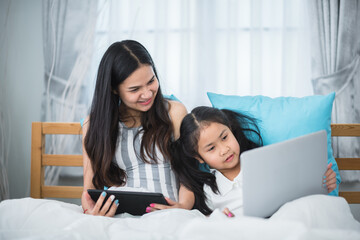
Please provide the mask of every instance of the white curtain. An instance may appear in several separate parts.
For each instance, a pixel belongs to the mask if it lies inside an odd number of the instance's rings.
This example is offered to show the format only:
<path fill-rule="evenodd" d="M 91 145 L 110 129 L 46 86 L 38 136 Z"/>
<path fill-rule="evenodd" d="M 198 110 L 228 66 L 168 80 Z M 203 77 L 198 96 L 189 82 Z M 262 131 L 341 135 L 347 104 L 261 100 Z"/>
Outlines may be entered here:
<path fill-rule="evenodd" d="M 198 105 L 210 105 L 205 92 L 210 91 L 224 94 L 251 95 L 261 94 L 273 97 L 280 96 L 303 96 L 312 94 L 310 75 L 309 48 L 308 34 L 306 26 L 306 19 L 305 2 L 300 0 L 109 0 L 99 1 L 98 8 L 100 12 L 97 25 L 96 44 L 93 73 L 95 77 L 97 65 L 103 53 L 112 42 L 128 39 L 134 39 L 144 44 L 153 57 L 159 73 L 163 90 L 167 94 L 174 94 L 186 105 L 189 110 Z"/>
<path fill-rule="evenodd" d="M 312 53 L 312 71 L 314 92 L 318 94 L 327 94 L 331 92 L 336 92 L 336 96 L 332 114 L 332 121 L 335 123 L 360 123 L 360 19 L 360 3 L 356 0 L 330 1 L 332 0 L 309 0 L 310 18 L 312 22 Z M 335 157 L 355 157 L 360 155 L 360 138 L 350 137 L 338 139 L 333 137 L 333 147 Z M 343 181 L 360 181 L 360 171 L 341 171 L 341 176 Z"/>
<path fill-rule="evenodd" d="M 1 98 L 0 105 L 0 202 L 5 199 L 9 199 L 10 195 L 9 188 L 9 180 L 7 170 L 9 158 L 11 129 L 11 125 L 10 116 L 8 111 L 6 107 L 7 101 L 3 98 Z M 5 73 L 0 75 L 0 96 L 6 95 L 6 87 L 3 81 L 7 79 L 6 72 L 7 67 L 8 63 L 8 53 L 9 41 L 8 37 L 9 31 L 9 26 L 8 26 L 11 4 L 10 0 L 7 0 L 0 3 L 0 22 L 4 24 L 1 27 L 2 31 L 0 35 L 0 50 L 3 61 L 0 61 L 1 73 Z"/>
<path fill-rule="evenodd" d="M 91 82 L 89 72 L 92 56 L 97 13 L 97 2 L 90 0 L 69 1 L 65 0 L 43 0 L 43 33 L 45 73 L 45 91 L 43 99 L 43 121 L 68 122 L 79 122 L 87 113 L 89 94 L 88 84 Z M 50 138 L 46 140 L 46 152 L 61 153 L 81 153 L 81 139 L 62 135 Z M 46 184 L 53 184 L 57 182 L 62 169 L 58 167 L 48 167 L 45 172 L 45 178 Z M 82 174 L 82 169 L 72 169 L 74 173 Z M 69 169 L 64 172 L 69 174 Z"/>
<path fill-rule="evenodd" d="M 10 123 L 8 114 L 6 114 L 1 109 L 0 111 L 0 202 L 5 199 L 9 199 L 10 195 L 9 190 L 9 186 L 7 170 L 8 160 L 10 145 Z"/>
<path fill-rule="evenodd" d="M 142 43 L 149 51 L 153 58 L 159 74 L 162 87 L 165 94 L 173 94 L 179 98 L 189 110 L 198 105 L 210 105 L 206 93 L 208 91 L 226 94 L 247 95 L 264 94 L 272 97 L 281 96 L 303 96 L 312 94 L 310 78 L 309 48 L 304 1 L 300 0 L 105 0 L 93 1 L 89 0 L 75 1 L 44 0 L 44 34 L 45 82 L 47 91 L 44 97 L 44 121 L 77 121 L 87 115 L 93 93 L 98 65 L 103 54 L 112 42 L 128 39 L 134 39 Z M 65 151 L 68 147 L 64 143 L 74 146 L 71 141 L 51 139 L 50 151 Z M 58 172 L 53 168 L 47 172 L 48 181 L 57 181 Z"/>

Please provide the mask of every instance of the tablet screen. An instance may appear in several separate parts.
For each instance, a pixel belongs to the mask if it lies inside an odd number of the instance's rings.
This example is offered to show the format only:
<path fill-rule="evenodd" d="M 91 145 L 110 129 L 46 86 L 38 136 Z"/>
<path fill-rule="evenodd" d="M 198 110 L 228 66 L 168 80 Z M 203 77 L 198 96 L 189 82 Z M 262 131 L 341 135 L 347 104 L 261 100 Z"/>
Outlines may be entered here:
<path fill-rule="evenodd" d="M 140 192 L 124 191 L 100 190 L 96 189 L 88 189 L 88 192 L 92 199 L 96 202 L 102 192 L 105 191 L 107 194 L 105 198 L 104 204 L 108 198 L 112 195 L 119 201 L 119 205 L 117 209 L 116 214 L 125 213 L 125 212 L 133 215 L 142 215 L 146 213 L 146 208 L 152 203 L 156 203 L 165 205 L 169 205 L 168 204 L 163 195 L 164 194 L 158 193 Z"/>

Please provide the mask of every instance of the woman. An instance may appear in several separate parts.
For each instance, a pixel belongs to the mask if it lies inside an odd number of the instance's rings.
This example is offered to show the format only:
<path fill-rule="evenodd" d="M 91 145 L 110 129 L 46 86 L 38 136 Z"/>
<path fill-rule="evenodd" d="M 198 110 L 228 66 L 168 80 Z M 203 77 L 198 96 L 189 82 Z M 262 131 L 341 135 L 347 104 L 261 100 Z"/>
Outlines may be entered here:
<path fill-rule="evenodd" d="M 94 95 L 90 113 L 83 126 L 83 154 L 84 176 L 84 190 L 82 196 L 82 206 L 86 214 L 109 216 L 113 216 L 119 203 L 112 204 L 114 197 L 110 196 L 103 206 L 103 202 L 107 193 L 102 194 L 96 203 L 89 196 L 87 189 L 101 189 L 112 186 L 139 188 L 144 188 L 150 191 L 163 193 L 167 198 L 170 207 L 192 208 L 194 201 L 194 194 L 181 185 L 178 191 L 178 184 L 170 166 L 170 143 L 179 137 L 179 130 L 182 119 L 187 112 L 183 104 L 165 99 L 162 94 L 153 60 L 147 50 L 140 43 L 130 40 L 125 40 L 111 45 L 105 53 L 99 66 Z"/>

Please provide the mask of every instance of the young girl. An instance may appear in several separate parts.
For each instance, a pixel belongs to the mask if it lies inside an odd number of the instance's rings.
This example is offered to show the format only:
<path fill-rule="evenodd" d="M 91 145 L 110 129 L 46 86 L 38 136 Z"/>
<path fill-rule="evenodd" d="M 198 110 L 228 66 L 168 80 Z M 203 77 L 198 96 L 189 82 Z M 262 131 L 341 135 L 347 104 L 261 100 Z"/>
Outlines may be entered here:
<path fill-rule="evenodd" d="M 101 60 L 98 71 L 94 95 L 91 107 L 90 114 L 85 121 L 83 127 L 83 155 L 84 177 L 84 189 L 82 197 L 82 206 L 86 214 L 109 216 L 114 215 L 119 202 L 112 203 L 114 196 L 110 196 L 103 206 L 106 193 L 102 194 L 96 203 L 91 199 L 86 189 L 103 189 L 110 186 L 140 188 L 153 192 L 159 192 L 168 197 L 169 207 L 178 207 L 190 209 L 194 202 L 194 194 L 182 186 L 178 190 L 178 182 L 171 169 L 169 160 L 170 154 L 170 143 L 179 137 L 179 127 L 182 119 L 187 112 L 183 104 L 165 99 L 162 94 L 155 66 L 149 52 L 139 43 L 130 39 L 110 45 Z"/>
<path fill-rule="evenodd" d="M 180 137 L 173 146 L 174 155 L 172 164 L 182 184 L 195 193 L 195 208 L 199 209 L 204 214 L 208 215 L 215 209 L 219 209 L 230 217 L 242 214 L 242 183 L 240 159 L 240 154 L 245 151 L 258 147 L 262 145 L 262 141 L 259 130 L 254 119 L 244 115 L 227 110 L 221 110 L 209 107 L 197 107 L 189 114 L 184 117 L 180 129 Z M 325 174 L 326 178 L 326 186 L 330 193 L 336 186 L 336 174 L 329 165 Z M 199 169 L 199 164 L 206 163 L 210 168 L 211 172 L 206 172 Z"/>

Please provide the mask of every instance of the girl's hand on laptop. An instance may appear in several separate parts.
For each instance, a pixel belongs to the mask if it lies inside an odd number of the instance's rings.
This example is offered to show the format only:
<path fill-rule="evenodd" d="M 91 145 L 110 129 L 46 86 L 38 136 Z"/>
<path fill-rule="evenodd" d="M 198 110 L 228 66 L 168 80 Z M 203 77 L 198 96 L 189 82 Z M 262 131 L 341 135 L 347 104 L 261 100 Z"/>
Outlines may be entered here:
<path fill-rule="evenodd" d="M 230 211 L 228 208 L 225 208 L 223 211 L 224 214 L 228 217 L 235 217 L 235 215 L 231 212 Z"/>
<path fill-rule="evenodd" d="M 329 165 L 328 163 L 327 169 L 324 176 L 323 177 L 323 187 L 327 188 L 328 192 L 329 193 L 333 191 L 336 187 L 337 186 L 336 181 L 336 174 L 332 169 L 332 163 L 330 163 Z"/>

